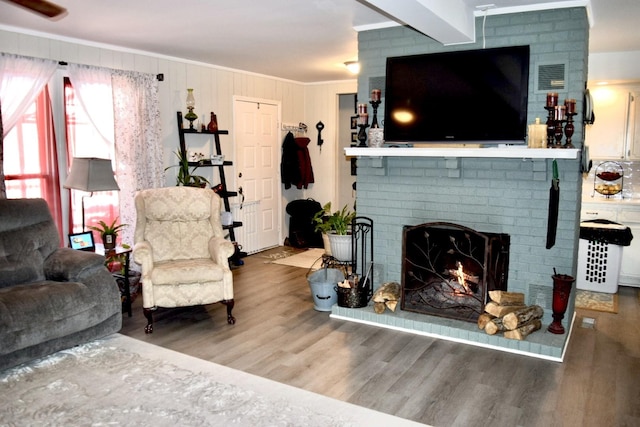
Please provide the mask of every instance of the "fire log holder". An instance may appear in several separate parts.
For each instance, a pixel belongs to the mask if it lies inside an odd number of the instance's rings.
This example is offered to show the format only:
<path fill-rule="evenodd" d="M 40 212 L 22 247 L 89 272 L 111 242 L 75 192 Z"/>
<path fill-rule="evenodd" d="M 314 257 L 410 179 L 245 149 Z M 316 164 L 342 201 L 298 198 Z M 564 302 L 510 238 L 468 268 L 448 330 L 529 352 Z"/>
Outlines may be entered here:
<path fill-rule="evenodd" d="M 362 292 L 366 293 L 366 306 L 373 295 L 374 269 L 373 223 L 373 220 L 367 217 L 359 216 L 353 219 L 351 225 L 351 230 L 352 242 L 351 246 L 352 252 L 351 261 L 340 261 L 330 256 L 323 256 L 323 267 L 339 268 L 343 270 L 346 276 L 354 275 L 359 278 L 358 289 Z"/>

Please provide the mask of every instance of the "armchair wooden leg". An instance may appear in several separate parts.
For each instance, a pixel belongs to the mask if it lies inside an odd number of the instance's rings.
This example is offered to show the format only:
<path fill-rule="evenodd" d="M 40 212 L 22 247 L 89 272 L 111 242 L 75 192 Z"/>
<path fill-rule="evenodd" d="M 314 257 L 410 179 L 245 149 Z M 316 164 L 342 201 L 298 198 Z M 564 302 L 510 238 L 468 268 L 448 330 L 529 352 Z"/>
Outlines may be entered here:
<path fill-rule="evenodd" d="M 153 309 L 151 308 L 143 308 L 143 313 L 147 320 L 147 325 L 146 325 L 144 330 L 146 334 L 149 334 L 153 333 L 153 320 L 152 315 Z"/>
<path fill-rule="evenodd" d="M 227 311 L 227 320 L 228 324 L 235 324 L 235 319 L 232 315 L 232 310 L 234 306 L 234 299 L 230 299 L 232 300 L 223 300 L 222 303 L 226 305 Z"/>

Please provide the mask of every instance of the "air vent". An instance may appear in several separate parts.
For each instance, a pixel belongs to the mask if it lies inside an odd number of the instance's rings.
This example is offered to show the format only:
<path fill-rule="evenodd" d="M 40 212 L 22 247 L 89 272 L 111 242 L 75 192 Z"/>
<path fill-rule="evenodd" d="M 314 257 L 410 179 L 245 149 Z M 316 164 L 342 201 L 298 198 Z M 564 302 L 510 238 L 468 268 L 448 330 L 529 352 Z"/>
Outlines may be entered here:
<path fill-rule="evenodd" d="M 566 90 L 567 81 L 566 70 L 567 69 L 566 64 L 561 63 L 559 64 L 539 64 L 536 70 L 536 84 L 537 82 L 536 91 L 539 92 L 544 92 L 553 91 L 557 92 Z"/>

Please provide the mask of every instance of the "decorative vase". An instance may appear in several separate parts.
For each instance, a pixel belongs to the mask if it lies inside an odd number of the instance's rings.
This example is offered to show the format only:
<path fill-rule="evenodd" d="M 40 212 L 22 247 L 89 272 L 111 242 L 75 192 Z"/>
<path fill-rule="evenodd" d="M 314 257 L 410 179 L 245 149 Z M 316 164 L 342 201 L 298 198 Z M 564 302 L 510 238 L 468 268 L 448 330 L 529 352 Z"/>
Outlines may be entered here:
<path fill-rule="evenodd" d="M 352 262 L 352 236 L 349 234 L 345 235 L 341 235 L 330 233 L 328 236 L 332 255 L 336 260 L 346 262 Z"/>
<path fill-rule="evenodd" d="M 572 286 L 575 279 L 571 276 L 562 274 L 555 274 L 552 276 L 553 282 L 553 297 L 552 301 L 553 317 L 553 322 L 548 326 L 548 331 L 554 334 L 564 334 L 565 330 L 561 323 L 568 305 L 569 296 L 571 292 Z"/>
<path fill-rule="evenodd" d="M 216 114 L 213 112 L 211 112 L 210 115 L 210 121 L 207 127 L 208 131 L 213 132 L 214 132 L 218 131 L 218 127 Z"/>
<path fill-rule="evenodd" d="M 369 141 L 368 146 L 375 148 L 383 147 L 384 143 L 384 130 L 381 128 L 372 128 L 368 130 L 369 137 Z"/>

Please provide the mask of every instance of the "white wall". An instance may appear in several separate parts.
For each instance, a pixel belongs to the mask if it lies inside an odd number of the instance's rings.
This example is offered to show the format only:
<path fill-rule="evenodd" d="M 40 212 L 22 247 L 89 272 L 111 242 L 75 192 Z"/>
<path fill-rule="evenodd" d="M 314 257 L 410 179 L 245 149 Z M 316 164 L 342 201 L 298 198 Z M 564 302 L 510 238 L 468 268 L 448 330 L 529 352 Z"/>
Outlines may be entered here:
<path fill-rule="evenodd" d="M 317 182 L 305 190 L 283 190 L 283 209 L 289 201 L 301 198 L 313 197 L 320 201 L 331 200 L 335 197 L 335 167 L 334 163 L 337 120 L 337 93 L 356 92 L 356 81 L 330 82 L 307 85 L 302 83 L 174 58 L 157 56 L 143 52 L 129 51 L 114 47 L 94 44 L 90 45 L 81 41 L 69 41 L 0 30 L 0 51 L 10 53 L 68 62 L 155 74 L 164 74 L 164 81 L 159 83 L 162 132 L 162 142 L 165 149 L 165 165 L 175 164 L 174 152 L 178 146 L 176 111 L 185 111 L 186 88 L 193 88 L 196 101 L 195 113 L 207 124 L 211 110 L 216 113 L 220 129 L 233 130 L 233 97 L 238 96 L 276 101 L 281 104 L 283 123 L 294 123 L 305 122 L 309 127 L 308 137 L 313 140 L 309 147 Z M 325 125 L 323 136 L 325 142 L 321 154 L 317 148 L 315 124 L 321 119 Z M 226 137 L 221 137 L 222 147 L 227 159 L 233 160 L 233 133 Z M 175 171 L 168 170 L 166 180 L 166 186 L 175 185 Z M 283 237 L 288 234 L 288 214 L 282 220 Z M 231 177 L 235 177 L 235 171 L 231 168 L 227 174 L 228 186 L 232 185 Z"/>
<path fill-rule="evenodd" d="M 338 140 L 339 136 L 339 103 L 338 94 L 356 93 L 357 89 L 357 80 L 309 85 L 305 86 L 305 96 L 307 100 L 305 112 L 306 124 L 310 127 L 308 136 L 312 139 L 309 147 L 316 184 L 308 189 L 304 194 L 304 198 L 313 198 L 323 205 L 330 201 L 336 207 L 338 191 L 336 180 L 334 179 L 337 175 L 337 165 L 335 161 L 341 150 Z M 322 132 L 324 142 L 321 151 L 317 144 L 317 137 L 318 133 L 315 126 L 321 120 L 325 126 Z"/>
<path fill-rule="evenodd" d="M 590 53 L 588 59 L 589 74 L 588 79 L 590 83 L 601 81 L 613 81 L 617 82 L 624 81 L 640 81 L 640 51 L 630 51 L 626 52 Z"/>

